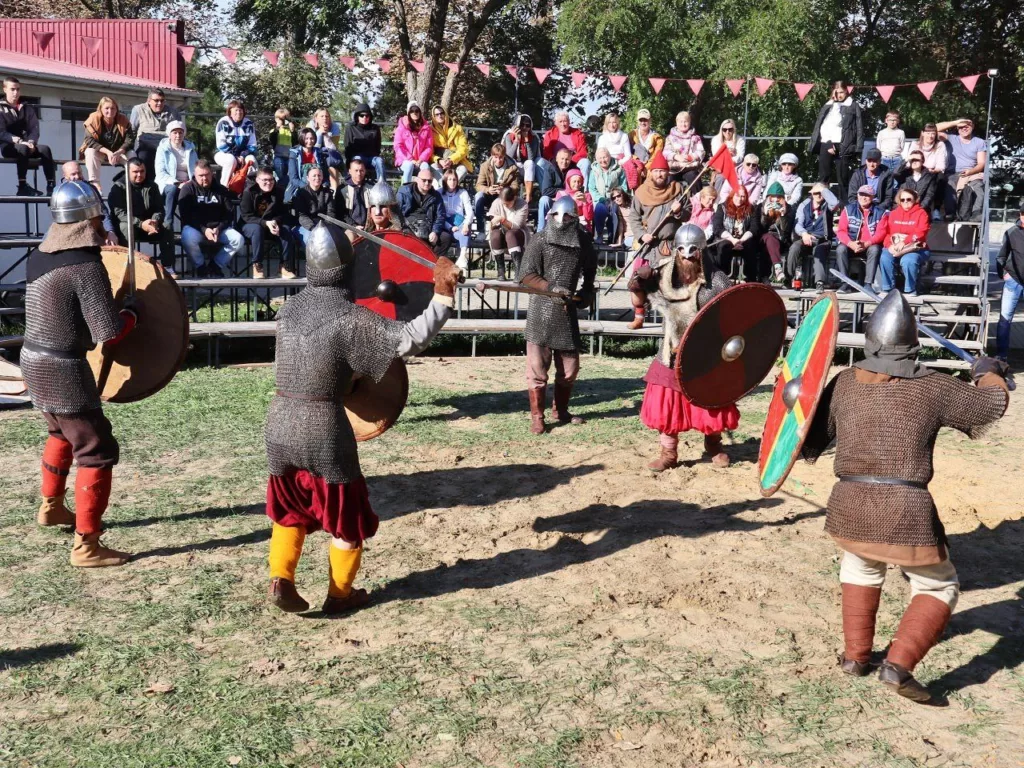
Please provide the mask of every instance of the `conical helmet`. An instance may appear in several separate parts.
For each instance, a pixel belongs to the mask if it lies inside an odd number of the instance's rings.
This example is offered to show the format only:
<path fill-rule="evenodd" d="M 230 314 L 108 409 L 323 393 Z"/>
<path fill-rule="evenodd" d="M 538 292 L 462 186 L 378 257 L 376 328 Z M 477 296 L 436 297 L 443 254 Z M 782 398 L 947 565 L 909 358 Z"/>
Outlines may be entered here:
<path fill-rule="evenodd" d="M 54 223 L 67 224 L 85 221 L 104 215 L 102 199 L 97 189 L 91 184 L 85 181 L 63 181 L 52 193 L 49 206 Z"/>
<path fill-rule="evenodd" d="M 562 226 L 566 218 L 570 218 L 573 224 L 578 218 L 578 213 L 576 204 L 571 196 L 565 195 L 555 200 L 550 209 L 548 216 L 556 222 L 558 226 Z"/>
<path fill-rule="evenodd" d="M 865 334 L 865 341 L 880 348 L 895 347 L 911 347 L 918 344 L 917 322 L 912 308 L 900 291 L 892 289 L 875 309 L 868 322 Z"/>
<path fill-rule="evenodd" d="M 351 242 L 342 229 L 334 225 L 322 221 L 313 228 L 306 247 L 307 270 L 324 272 L 346 266 L 354 260 L 354 254 Z"/>
<path fill-rule="evenodd" d="M 367 204 L 369 208 L 378 207 L 390 207 L 397 204 L 397 200 L 393 188 L 385 181 L 381 178 L 367 193 Z"/>
<path fill-rule="evenodd" d="M 673 239 L 673 251 L 683 249 L 685 258 L 689 259 L 694 257 L 695 253 L 698 257 L 707 246 L 707 240 L 704 231 L 697 224 L 687 223 L 682 225 L 677 229 Z"/>

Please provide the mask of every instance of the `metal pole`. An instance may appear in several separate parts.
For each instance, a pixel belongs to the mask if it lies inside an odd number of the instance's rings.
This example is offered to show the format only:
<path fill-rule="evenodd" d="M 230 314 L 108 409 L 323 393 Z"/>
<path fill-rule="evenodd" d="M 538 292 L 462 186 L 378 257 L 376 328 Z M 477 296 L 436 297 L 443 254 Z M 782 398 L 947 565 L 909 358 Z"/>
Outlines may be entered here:
<path fill-rule="evenodd" d="M 128 279 L 128 296 L 134 298 L 136 289 L 135 258 L 135 236 L 133 220 L 132 186 L 130 179 L 130 159 L 126 157 L 124 161 L 124 180 L 126 192 L 126 208 L 128 220 L 127 235 L 127 268 L 126 275 Z"/>
<path fill-rule="evenodd" d="M 980 340 L 983 346 L 983 351 L 987 347 L 989 316 L 988 295 L 989 281 L 990 173 L 993 156 L 990 130 L 991 124 L 991 118 L 994 96 L 994 81 L 999 72 L 993 68 L 987 71 L 990 81 L 990 90 L 988 102 L 986 122 L 986 141 L 988 145 L 988 156 L 984 171 L 982 219 L 979 234 L 979 255 L 980 269 L 979 310 L 982 322 L 979 330 Z"/>
<path fill-rule="evenodd" d="M 745 141 L 748 132 L 748 125 L 749 103 L 750 92 L 749 85 L 749 76 L 745 75 L 745 97 L 744 120 L 743 136 Z"/>

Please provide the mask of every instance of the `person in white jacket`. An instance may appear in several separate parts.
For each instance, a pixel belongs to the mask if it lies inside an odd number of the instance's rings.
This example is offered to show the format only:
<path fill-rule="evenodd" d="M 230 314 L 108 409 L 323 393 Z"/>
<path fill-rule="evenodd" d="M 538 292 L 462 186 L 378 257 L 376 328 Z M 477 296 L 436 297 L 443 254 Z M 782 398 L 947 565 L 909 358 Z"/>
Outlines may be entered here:
<path fill-rule="evenodd" d="M 164 221 L 169 228 L 176 210 L 179 188 L 193 177 L 198 156 L 194 144 L 185 139 L 186 129 L 182 121 L 171 121 L 167 127 L 167 137 L 160 141 L 154 158 L 155 172 L 154 182 L 163 196 L 165 210 Z"/>
<path fill-rule="evenodd" d="M 778 182 L 784 189 L 786 202 L 791 207 L 796 208 L 802 196 L 802 177 L 796 171 L 799 161 L 796 155 L 792 153 L 784 153 L 779 159 L 779 169 L 771 172 L 768 177 L 765 188 L 771 187 L 774 182 Z"/>
<path fill-rule="evenodd" d="M 474 207 L 468 192 L 460 187 L 459 178 L 457 171 L 458 167 L 453 165 L 443 171 L 441 193 L 445 211 L 445 227 L 459 244 L 459 254 L 456 265 L 464 275 L 469 269 L 469 252 L 471 237 L 475 221 Z"/>
<path fill-rule="evenodd" d="M 614 113 L 610 113 L 605 116 L 603 130 L 597 142 L 597 149 L 607 149 L 613 160 L 620 165 L 631 157 L 632 150 L 628 135 L 620 129 L 620 117 Z"/>
<path fill-rule="evenodd" d="M 723 143 L 727 145 L 733 161 L 736 166 L 740 166 L 746 153 L 745 144 L 745 139 L 737 134 L 735 121 L 731 119 L 726 119 L 721 123 L 719 132 L 716 136 L 712 137 L 711 144 L 712 155 L 715 154 Z"/>

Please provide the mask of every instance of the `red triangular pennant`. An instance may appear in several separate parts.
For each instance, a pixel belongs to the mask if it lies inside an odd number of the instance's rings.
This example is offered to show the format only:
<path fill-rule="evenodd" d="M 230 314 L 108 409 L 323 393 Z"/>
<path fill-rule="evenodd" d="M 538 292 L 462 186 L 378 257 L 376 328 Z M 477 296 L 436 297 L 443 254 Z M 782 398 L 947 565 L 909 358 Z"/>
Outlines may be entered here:
<path fill-rule="evenodd" d="M 745 84 L 745 79 L 727 79 L 726 83 L 735 98 L 737 97 Z"/>
<path fill-rule="evenodd" d="M 236 62 L 239 50 L 226 47 L 220 47 L 220 52 L 224 58 L 229 64 L 233 64 Z"/>
<path fill-rule="evenodd" d="M 391 68 L 391 63 L 389 59 L 381 58 L 376 60 L 377 64 L 383 73 L 389 73 Z"/>
<path fill-rule="evenodd" d="M 355 57 L 349 56 L 339 56 L 339 62 L 349 70 L 353 70 L 355 65 L 356 61 Z"/>
<path fill-rule="evenodd" d="M 514 79 L 518 79 L 518 67 L 510 65 L 505 65 L 506 70 Z"/>
<path fill-rule="evenodd" d="M 609 75 L 609 79 L 615 91 L 618 92 L 620 91 L 628 76 L 616 75 Z"/>
<path fill-rule="evenodd" d="M 875 85 L 876 90 L 882 99 L 884 103 L 888 103 L 893 93 L 896 86 L 890 85 Z"/>
<path fill-rule="evenodd" d="M 302 56 L 310 66 L 314 68 L 318 68 L 320 63 L 318 54 L 307 53 Z"/>
<path fill-rule="evenodd" d="M 490 73 L 490 67 L 489 63 L 478 63 L 474 66 L 486 77 L 489 77 Z"/>
<path fill-rule="evenodd" d="M 149 43 L 144 41 L 130 41 L 130 46 L 133 53 L 138 57 L 144 57 L 148 49 Z"/>
<path fill-rule="evenodd" d="M 760 96 L 764 96 L 768 89 L 776 82 L 771 79 L 755 77 L 756 88 Z"/>
<path fill-rule="evenodd" d="M 962 83 L 969 92 L 973 94 L 978 81 L 981 75 L 972 75 L 970 76 L 966 76 L 959 78 Z"/>
<path fill-rule="evenodd" d="M 264 50 L 262 55 L 269 64 L 273 67 L 277 67 L 279 62 L 280 56 L 279 52 L 268 51 Z"/>
<path fill-rule="evenodd" d="M 45 51 L 54 37 L 54 32 L 48 32 L 34 31 L 32 34 L 41 51 Z"/>
<path fill-rule="evenodd" d="M 666 78 L 655 78 L 651 77 L 653 78 L 648 78 L 651 85 L 655 93 L 659 94 L 667 80 Z"/>
<path fill-rule="evenodd" d="M 460 70 L 460 65 L 455 62 L 443 62 L 446 67 L 453 73 L 458 73 Z"/>
<path fill-rule="evenodd" d="M 706 80 L 700 79 L 688 79 L 686 82 L 691 89 L 695 96 L 698 96 Z"/>
<path fill-rule="evenodd" d="M 933 93 L 939 81 L 930 81 L 928 82 L 918 83 L 917 86 L 920 91 L 925 97 L 926 99 L 930 101 Z"/>
<path fill-rule="evenodd" d="M 848 92 L 851 96 L 854 91 L 855 87 L 854 85 L 849 85 L 848 83 L 847 88 Z"/>
<path fill-rule="evenodd" d="M 543 68 L 533 67 L 534 74 L 539 84 L 543 84 L 546 79 L 550 74 L 552 70 Z"/>
<path fill-rule="evenodd" d="M 587 74 L 582 72 L 572 72 L 571 75 L 572 81 L 574 86 L 578 88 L 582 86 L 585 81 L 587 77 Z"/>
<path fill-rule="evenodd" d="M 423 61 L 411 60 L 409 62 L 410 66 L 414 69 L 419 73 L 421 73 L 425 70 L 425 65 Z"/>
<path fill-rule="evenodd" d="M 100 38 L 88 36 L 82 36 L 81 39 L 86 48 L 92 56 L 95 56 L 99 51 L 102 42 Z"/>
<path fill-rule="evenodd" d="M 798 96 L 799 101 L 803 101 L 814 85 L 813 83 L 793 83 Z"/>
<path fill-rule="evenodd" d="M 178 50 L 186 63 L 191 63 L 196 49 L 194 46 L 182 45 L 178 45 Z"/>

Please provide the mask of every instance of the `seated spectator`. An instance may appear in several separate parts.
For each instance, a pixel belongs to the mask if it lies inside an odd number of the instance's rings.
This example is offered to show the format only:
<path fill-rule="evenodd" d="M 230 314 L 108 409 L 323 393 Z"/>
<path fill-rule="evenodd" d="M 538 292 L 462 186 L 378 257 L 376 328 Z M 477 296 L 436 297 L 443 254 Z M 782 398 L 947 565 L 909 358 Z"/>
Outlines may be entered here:
<path fill-rule="evenodd" d="M 384 164 L 381 156 L 382 142 L 381 128 L 373 122 L 373 114 L 368 104 L 360 103 L 355 108 L 352 121 L 346 128 L 344 138 L 346 162 L 350 165 L 355 158 L 360 158 L 368 168 L 373 167 L 373 181 L 381 180 L 385 178 Z"/>
<path fill-rule="evenodd" d="M 584 188 L 584 180 L 581 172 L 577 169 L 571 169 L 566 174 L 565 188 L 556 195 L 556 201 L 559 197 L 568 196 L 572 198 L 576 205 L 580 225 L 588 232 L 593 232 L 594 214 L 594 205 L 592 197 Z M 592 167 L 592 175 L 597 167 Z"/>
<path fill-rule="evenodd" d="M 625 163 L 632 155 L 632 149 L 628 135 L 621 130 L 621 121 L 618 114 L 612 112 L 605 115 L 602 133 L 598 136 L 597 149 L 606 149 L 617 164 Z"/>
<path fill-rule="evenodd" d="M 101 164 L 105 163 L 115 167 L 122 165 L 126 158 L 133 156 L 134 132 L 128 117 L 120 113 L 117 101 L 110 97 L 105 96 L 100 99 L 96 111 L 89 115 L 84 122 L 84 138 L 79 150 L 79 155 L 84 158 L 91 182 L 98 183 Z"/>
<path fill-rule="evenodd" d="M 306 185 L 297 190 L 292 200 L 292 206 L 293 218 L 298 221 L 294 231 L 301 239 L 304 246 L 308 244 L 308 240 L 315 226 L 322 220 L 318 217 L 320 213 L 333 215 L 334 209 L 332 192 L 329 186 L 324 184 L 324 177 L 321 169 L 314 164 L 308 169 Z"/>
<path fill-rule="evenodd" d="M 859 189 L 864 186 L 870 186 L 874 191 L 879 206 L 884 210 L 891 210 L 893 202 L 894 185 L 892 171 L 881 163 L 882 157 L 881 151 L 876 148 L 871 148 L 865 154 L 865 164 L 853 172 L 848 189 L 848 199 L 856 196 Z"/>
<path fill-rule="evenodd" d="M 231 194 L 217 179 L 209 161 L 202 159 L 195 163 L 194 178 L 181 186 L 178 197 L 178 208 L 182 226 L 181 233 L 182 248 L 190 259 L 199 278 L 224 277 L 234 258 L 244 248 L 244 237 L 233 226 L 234 212 L 230 202 Z M 219 246 L 210 263 L 205 256 L 204 246 L 208 248 Z"/>
<path fill-rule="evenodd" d="M 177 277 L 174 267 L 174 234 L 164 221 L 163 199 L 155 183 L 146 180 L 146 167 L 140 158 L 133 158 L 129 162 L 126 172 L 116 177 L 109 196 L 111 210 L 119 228 L 121 245 L 127 245 L 130 231 L 134 230 L 133 234 L 135 242 L 144 242 L 157 245 L 160 263 L 171 277 Z M 132 197 L 132 216 L 128 216 L 127 199 L 130 190 Z"/>
<path fill-rule="evenodd" d="M 905 133 L 900 127 L 900 116 L 898 111 L 892 110 L 887 112 L 885 119 L 886 127 L 878 132 L 876 139 L 876 147 L 880 151 L 882 164 L 891 171 L 895 172 L 902 162 L 906 141 Z"/>
<path fill-rule="evenodd" d="M 716 194 L 713 188 L 709 186 L 703 188 L 691 197 L 691 212 L 687 223 L 694 223 L 704 231 L 709 243 L 713 238 L 712 224 L 716 208 Z"/>
<path fill-rule="evenodd" d="M 341 150 L 341 128 L 339 123 L 334 122 L 329 110 L 325 108 L 319 108 L 306 126 L 315 131 L 317 148 L 322 149 L 326 156 L 331 189 L 336 188 L 340 182 L 341 169 L 346 165 Z"/>
<path fill-rule="evenodd" d="M 1006 230 L 996 259 L 997 273 L 1002 276 L 1004 283 L 1002 289 L 1000 315 L 996 335 L 996 356 L 1003 361 L 1008 360 L 1011 325 L 1017 306 L 1024 293 L 1024 200 L 1019 209 L 1019 217 L 1016 223 Z"/>
<path fill-rule="evenodd" d="M 742 278 L 747 282 L 756 281 L 758 273 L 756 239 L 758 233 L 759 211 L 751 205 L 746 188 L 742 186 L 731 193 L 715 212 L 712 225 L 713 234 L 718 241 L 717 256 L 719 267 L 734 280 L 740 280 L 742 266 Z"/>
<path fill-rule="evenodd" d="M 836 233 L 839 244 L 836 251 L 838 271 L 848 277 L 851 257 L 865 258 L 864 285 L 871 286 L 874 282 L 884 239 L 886 235 L 886 221 L 887 211 L 877 204 L 874 189 L 868 185 L 864 185 L 856 191 L 856 201 L 846 205 L 840 215 Z M 838 290 L 842 293 L 853 293 L 853 288 L 844 282 Z"/>
<path fill-rule="evenodd" d="M 691 114 L 685 110 L 676 115 L 675 124 L 665 141 L 664 152 L 672 176 L 685 187 L 690 185 L 698 176 L 701 171 L 705 153 L 702 138 L 692 125 Z"/>
<path fill-rule="evenodd" d="M 465 274 L 469 268 L 469 251 L 474 219 L 474 208 L 467 191 L 460 187 L 458 172 L 454 166 L 449 166 L 443 173 L 441 194 L 444 207 L 444 227 L 459 244 L 459 254 L 455 265 Z"/>
<path fill-rule="evenodd" d="M 930 217 L 918 204 L 917 192 L 909 189 L 901 189 L 897 197 L 898 206 L 888 214 L 884 246 L 881 255 L 881 287 L 884 292 L 895 288 L 895 263 L 898 258 L 904 277 L 904 294 L 908 296 L 917 296 L 917 285 L 919 269 L 929 258 L 929 252 L 927 248 L 927 237 L 930 226 Z"/>
<path fill-rule="evenodd" d="M 273 165 L 278 183 L 282 184 L 286 189 L 290 186 L 289 175 L 289 162 L 291 149 L 298 145 L 298 132 L 294 124 L 290 119 L 290 110 L 280 107 L 275 113 L 275 127 L 270 131 L 269 140 L 273 155 Z"/>
<path fill-rule="evenodd" d="M 16 77 L 8 76 L 3 81 L 5 99 L 0 105 L 0 157 L 15 159 L 18 183 L 16 195 L 24 196 L 37 196 L 42 194 L 27 183 L 27 174 L 31 159 L 39 158 L 47 183 L 46 195 L 52 194 L 55 181 L 55 167 L 50 148 L 46 145 L 39 144 L 40 135 L 37 115 L 33 107 L 21 101 L 21 83 Z"/>
<path fill-rule="evenodd" d="M 988 157 L 988 147 L 985 141 L 973 135 L 974 123 L 969 119 L 963 118 L 958 120 L 938 123 L 939 138 L 947 141 L 952 153 L 953 169 L 946 174 L 947 189 L 946 208 L 947 213 L 955 209 L 957 221 L 980 221 L 984 203 L 984 173 Z M 942 132 L 956 126 L 957 136 L 948 136 Z M 955 202 L 951 197 L 955 192 Z"/>
<path fill-rule="evenodd" d="M 771 171 L 766 181 L 766 188 L 777 182 L 783 187 L 787 205 L 794 210 L 802 196 L 802 177 L 795 172 L 799 162 L 796 155 L 792 153 L 785 153 L 779 159 L 780 170 Z"/>
<path fill-rule="evenodd" d="M 297 276 L 297 257 L 291 229 L 292 218 L 284 198 L 284 191 L 281 185 L 276 184 L 272 168 L 264 167 L 257 172 L 255 182 L 244 190 L 241 199 L 239 210 L 243 224 L 242 233 L 249 242 L 253 279 L 263 279 L 265 275 L 262 263 L 264 242 L 270 241 L 279 243 L 281 254 L 281 279 L 291 279 Z"/>
<path fill-rule="evenodd" d="M 587 189 L 592 200 L 594 233 L 596 239 L 606 242 L 615 241 L 617 230 L 617 218 L 614 214 L 614 206 L 609 198 L 613 189 L 626 189 L 625 175 L 623 171 L 604 147 L 597 149 L 596 157 L 597 163 L 592 167 Z M 608 233 L 607 239 L 605 235 L 606 226 Z M 577 201 L 578 210 L 581 204 Z"/>
<path fill-rule="evenodd" d="M 320 168 L 324 177 L 328 178 L 329 174 L 326 151 L 316 146 L 316 134 L 314 130 L 309 128 L 302 128 L 298 133 L 298 146 L 291 148 L 289 156 L 289 169 L 288 173 L 289 183 L 285 193 L 285 201 L 290 203 L 296 191 L 302 186 L 302 180 L 308 178 L 309 167 L 316 166 Z"/>
<path fill-rule="evenodd" d="M 628 137 L 632 148 L 633 157 L 648 167 L 655 154 L 660 151 L 664 152 L 665 140 L 662 136 L 651 128 L 651 112 L 645 108 L 637 111 L 637 128 L 629 133 Z"/>
<path fill-rule="evenodd" d="M 513 188 L 509 186 L 502 189 L 498 198 L 494 200 L 488 213 L 489 223 L 489 242 L 491 254 L 495 257 L 499 280 L 509 279 L 518 274 L 522 253 L 528 239 L 527 223 L 529 210 L 527 202 L 519 197 Z M 506 253 L 512 260 L 514 269 L 511 275 L 506 272 Z"/>
<path fill-rule="evenodd" d="M 475 221 L 483 236 L 486 222 L 486 212 L 500 196 L 504 188 L 511 188 L 515 194 L 519 195 L 519 171 L 517 166 L 508 159 L 504 145 L 496 143 L 492 146 L 489 159 L 482 163 L 476 183 L 476 195 L 474 199 L 474 209 Z"/>
<path fill-rule="evenodd" d="M 555 114 L 554 125 L 543 137 L 542 156 L 549 172 L 551 166 L 555 163 L 559 150 L 566 149 L 570 154 L 571 165 L 578 168 L 587 178 L 589 174 L 590 162 L 588 158 L 588 149 L 585 134 L 579 129 L 571 126 L 569 115 L 564 111 L 560 111 Z M 561 183 L 557 184 L 551 179 L 546 179 L 542 188 L 549 188 L 553 186 L 562 187 Z"/>
<path fill-rule="evenodd" d="M 737 170 L 738 179 L 745 188 L 751 205 L 756 207 L 760 205 L 763 200 L 764 192 L 766 185 L 766 177 L 760 169 L 758 156 L 751 153 L 745 156 L 742 165 Z M 732 192 L 730 185 L 720 176 L 721 186 L 718 199 L 720 203 L 724 202 Z"/>
<path fill-rule="evenodd" d="M 541 189 L 542 193 L 538 205 L 538 218 L 536 231 L 541 232 L 546 224 L 547 213 L 551 205 L 558 195 L 565 187 L 566 173 L 576 167 L 572 164 L 571 152 L 563 147 L 556 154 L 554 164 L 550 169 L 546 177 L 546 186 Z"/>
<path fill-rule="evenodd" d="M 533 130 L 532 120 L 527 114 L 517 115 L 512 127 L 504 136 L 503 143 L 506 155 L 519 169 L 525 188 L 525 195 L 528 203 L 532 198 L 533 186 L 538 179 L 539 163 L 541 159 L 539 141 Z"/>
<path fill-rule="evenodd" d="M 610 198 L 614 208 L 613 215 L 617 218 L 616 235 L 613 245 L 622 246 L 630 249 L 634 240 L 634 234 L 631 229 L 628 217 L 632 206 L 632 199 L 628 191 L 621 189 L 612 189 Z"/>
<path fill-rule="evenodd" d="M 764 261 L 764 255 L 771 264 L 771 283 L 776 286 L 785 285 L 785 269 L 783 263 L 782 254 L 790 248 L 792 243 L 795 209 L 788 203 L 784 186 L 776 181 L 768 186 L 764 203 L 761 209 L 758 229 L 761 253 L 758 259 L 759 263 Z"/>
<path fill-rule="evenodd" d="M 802 202 L 796 212 L 794 230 L 796 236 L 793 241 L 788 254 L 786 270 L 794 288 L 803 288 L 803 263 L 809 255 L 813 261 L 813 273 L 816 290 L 823 291 L 826 284 L 826 268 L 832 237 L 832 212 L 838 204 L 838 200 L 825 183 L 819 181 L 811 189 L 810 197 Z"/>
<path fill-rule="evenodd" d="M 933 210 L 937 211 L 944 208 L 947 188 L 946 177 L 949 162 L 948 141 L 939 139 L 936 123 L 929 123 L 924 126 L 918 139 L 905 145 L 904 158 L 909 159 L 910 154 L 914 151 L 920 151 L 924 159 L 924 169 L 929 171 L 934 175 L 936 186 L 932 202 Z"/>
<path fill-rule="evenodd" d="M 368 208 L 367 195 L 370 185 L 367 179 L 367 168 L 364 160 L 358 156 L 349 161 L 349 172 L 342 185 L 334 194 L 334 217 L 358 227 L 366 228 L 367 223 Z"/>
<path fill-rule="evenodd" d="M 412 101 L 407 104 L 406 115 L 399 119 L 395 129 L 393 147 L 396 167 L 402 170 L 402 185 L 408 184 L 421 164 L 429 164 L 433 153 L 433 136 L 431 126 L 423 117 L 421 108 L 418 103 Z"/>
<path fill-rule="evenodd" d="M 227 104 L 225 116 L 219 119 L 215 128 L 216 151 L 213 161 L 221 167 L 221 185 L 230 189 L 230 180 L 235 171 L 247 162 L 254 168 L 257 162 L 255 155 L 258 146 L 254 124 L 246 115 L 244 104 L 240 100 L 232 99 Z"/>
<path fill-rule="evenodd" d="M 727 147 L 732 159 L 737 168 L 741 165 L 746 154 L 744 138 L 738 136 L 735 123 L 732 119 L 726 119 L 721 124 L 718 134 L 711 139 L 711 151 L 712 157 L 724 143 Z"/>
<path fill-rule="evenodd" d="M 467 173 L 475 170 L 468 157 L 469 147 L 463 127 L 453 122 L 444 108 L 438 105 L 432 108 L 433 162 L 435 176 L 439 181 L 444 171 L 450 168 L 455 168 L 460 183 Z"/>
<path fill-rule="evenodd" d="M 398 204 L 407 226 L 413 234 L 429 243 L 434 253 L 439 256 L 446 254 L 453 241 L 451 233 L 445 230 L 445 210 L 444 203 L 439 192 L 433 188 L 433 173 L 428 165 L 422 165 L 413 183 L 402 185 L 397 194 Z"/>
<path fill-rule="evenodd" d="M 895 181 L 898 187 L 913 189 L 918 194 L 919 204 L 931 216 L 935 207 L 938 176 L 925 168 L 923 153 L 919 150 L 914 150 L 909 155 L 908 160 L 899 167 L 895 173 Z"/>
<path fill-rule="evenodd" d="M 104 213 L 103 218 L 103 225 L 105 233 L 105 244 L 109 246 L 115 246 L 119 244 L 118 236 L 110 215 L 109 206 L 107 200 L 102 200 L 103 209 Z M 62 166 L 62 177 L 61 182 L 66 181 L 82 181 L 84 180 L 79 163 L 76 161 L 67 161 Z M 99 189 L 98 185 L 94 185 Z"/>
<path fill-rule="evenodd" d="M 145 164 L 148 178 L 155 178 L 155 157 L 159 145 L 166 137 L 167 126 L 171 121 L 184 122 L 178 109 L 167 104 L 164 92 L 159 89 L 151 89 L 148 95 L 147 101 L 132 108 L 130 122 L 135 134 L 135 153 Z"/>
<path fill-rule="evenodd" d="M 155 164 L 156 170 L 155 182 L 164 198 L 164 221 L 169 228 L 172 224 L 181 186 L 192 178 L 197 162 L 197 155 L 195 147 L 192 142 L 185 139 L 185 124 L 179 121 L 172 121 L 168 126 L 168 135 L 158 147 Z"/>

